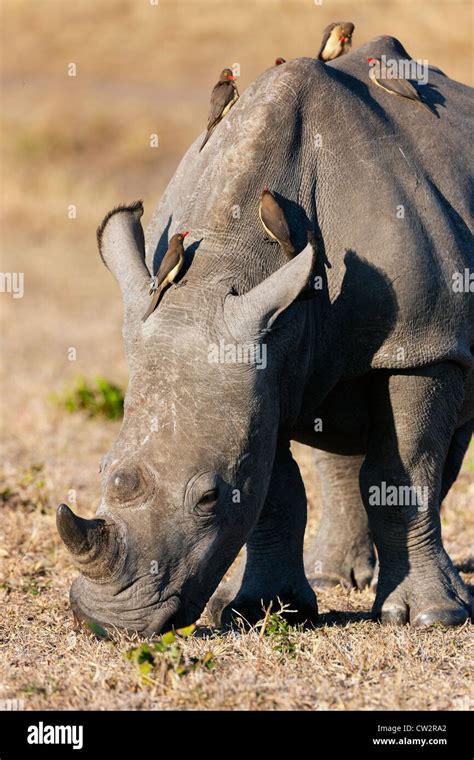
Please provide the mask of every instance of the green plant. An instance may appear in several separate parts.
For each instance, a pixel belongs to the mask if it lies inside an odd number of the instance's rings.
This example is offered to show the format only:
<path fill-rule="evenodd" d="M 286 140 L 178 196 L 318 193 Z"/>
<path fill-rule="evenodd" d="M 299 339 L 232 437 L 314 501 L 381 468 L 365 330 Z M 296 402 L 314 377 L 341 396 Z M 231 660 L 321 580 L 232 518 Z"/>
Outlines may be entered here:
<path fill-rule="evenodd" d="M 71 384 L 66 386 L 61 394 L 54 394 L 51 399 L 69 412 L 86 411 L 91 418 L 100 415 L 113 420 L 121 418 L 123 414 L 124 393 L 120 387 L 110 383 L 105 379 L 99 376 L 90 381 L 79 375 Z"/>
<path fill-rule="evenodd" d="M 49 589 L 52 584 L 52 579 L 46 579 L 42 576 L 29 578 L 22 588 L 23 592 L 30 594 L 33 596 L 37 596 L 44 591 Z"/>
<path fill-rule="evenodd" d="M 215 664 L 214 655 L 209 650 L 201 657 L 190 656 L 186 654 L 181 643 L 181 639 L 191 636 L 195 629 L 195 624 L 184 628 L 167 632 L 160 637 L 156 642 L 144 643 L 125 652 L 124 656 L 129 660 L 136 663 L 142 678 L 142 682 L 146 685 L 151 685 L 160 674 L 165 675 L 169 672 L 173 672 L 180 677 L 187 675 L 194 670 L 201 667 L 206 670 L 212 669 Z"/>
<path fill-rule="evenodd" d="M 47 691 L 43 686 L 40 686 L 34 683 L 31 683 L 19 689 L 19 693 L 27 696 L 42 695 L 46 695 Z"/>
<path fill-rule="evenodd" d="M 286 617 L 296 611 L 289 609 L 289 606 L 280 602 L 280 609 L 272 613 L 272 603 L 268 606 L 264 619 L 258 623 L 256 627 L 260 629 L 260 638 L 266 637 L 274 639 L 273 650 L 286 656 L 295 657 L 295 652 L 294 635 L 299 632 L 298 626 L 293 626 Z"/>
<path fill-rule="evenodd" d="M 109 637 L 107 632 L 100 624 L 90 621 L 85 624 L 86 628 L 96 637 L 100 639 L 108 639 Z"/>

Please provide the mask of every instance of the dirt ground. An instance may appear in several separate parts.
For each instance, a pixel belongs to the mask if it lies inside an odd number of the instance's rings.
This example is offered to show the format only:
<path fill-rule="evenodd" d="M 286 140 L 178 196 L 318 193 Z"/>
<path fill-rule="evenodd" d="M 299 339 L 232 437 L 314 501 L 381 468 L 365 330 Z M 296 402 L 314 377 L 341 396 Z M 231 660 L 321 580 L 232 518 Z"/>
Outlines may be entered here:
<path fill-rule="evenodd" d="M 241 91 L 279 54 L 286 58 L 315 54 L 324 25 L 340 17 L 356 23 L 355 46 L 381 33 L 397 35 L 414 58 L 426 58 L 453 77 L 472 85 L 472 30 L 470 3 L 453 0 L 326 2 L 317 7 L 311 0 L 257 0 L 236 2 L 161 0 L 156 7 L 143 0 L 76 0 L 0 0 L 2 89 L 1 236 L 1 270 L 25 273 L 24 298 L 0 292 L 1 325 L 0 644 L 0 700 L 18 699 L 26 709 L 197 709 L 470 709 L 474 703 L 472 690 L 473 638 L 470 624 L 456 630 L 384 628 L 367 619 L 374 593 L 339 590 L 318 595 L 322 618 L 319 628 L 303 632 L 278 628 L 223 635 L 199 627 L 197 635 L 178 642 L 177 649 L 158 654 L 148 675 L 123 653 L 133 645 L 122 637 L 110 642 L 75 632 L 66 594 L 75 573 L 55 530 L 55 507 L 65 500 L 82 516 L 92 517 L 99 495 L 98 462 L 117 434 L 119 423 L 64 412 L 50 398 L 72 377 L 101 375 L 125 387 L 128 376 L 121 345 L 121 307 L 117 287 L 97 257 L 94 230 L 106 211 L 119 202 L 145 198 L 145 224 L 184 151 L 206 122 L 209 91 L 223 65 L 241 63 Z M 473 582 L 474 490 L 474 451 L 472 445 L 462 473 L 443 507 L 444 542 L 466 581 Z M 318 483 L 308 448 L 295 447 L 307 487 L 310 510 L 309 536 L 315 532 L 319 511 Z M 150 134 L 159 135 L 159 148 L 150 148 Z M 67 76 L 70 63 L 76 64 L 76 77 Z"/>

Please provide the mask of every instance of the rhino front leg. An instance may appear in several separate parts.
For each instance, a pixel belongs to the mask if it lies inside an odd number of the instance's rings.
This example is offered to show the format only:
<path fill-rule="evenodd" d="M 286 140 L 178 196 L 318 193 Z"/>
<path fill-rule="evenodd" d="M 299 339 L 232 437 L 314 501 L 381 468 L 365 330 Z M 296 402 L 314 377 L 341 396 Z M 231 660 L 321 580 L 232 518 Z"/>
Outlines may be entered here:
<path fill-rule="evenodd" d="M 361 589 L 370 584 L 374 571 L 374 550 L 369 528 L 367 515 L 360 495 L 359 476 L 364 457 L 360 456 L 342 456 L 317 450 L 315 459 L 321 481 L 322 507 L 322 515 L 317 534 L 307 550 L 305 557 L 306 572 L 313 588 L 322 590 L 339 585 Z"/>
<path fill-rule="evenodd" d="M 379 373 L 374 377 L 370 409 L 371 427 L 367 456 L 361 470 L 361 490 L 377 550 L 380 567 L 377 591 L 373 612 L 384 623 L 411 624 L 420 626 L 438 623 L 449 626 L 463 624 L 471 615 L 471 602 L 468 590 L 460 578 L 442 544 L 439 506 L 442 493 L 443 469 L 450 447 L 464 394 L 463 374 L 459 367 L 449 363 L 398 374 Z"/>
<path fill-rule="evenodd" d="M 238 617 L 252 625 L 262 618 L 270 603 L 273 610 L 278 610 L 281 603 L 288 606 L 287 618 L 291 623 L 317 622 L 317 606 L 316 597 L 305 575 L 303 559 L 303 544 L 307 513 L 306 494 L 298 466 L 291 455 L 289 444 L 285 442 L 278 446 L 266 500 L 257 524 L 246 545 L 246 559 L 243 574 L 236 571 L 237 580 L 241 575 L 241 584 L 234 598 L 229 599 L 235 584 L 233 578 L 228 586 L 218 590 L 209 604 L 209 610 L 214 623 L 227 628 Z"/>

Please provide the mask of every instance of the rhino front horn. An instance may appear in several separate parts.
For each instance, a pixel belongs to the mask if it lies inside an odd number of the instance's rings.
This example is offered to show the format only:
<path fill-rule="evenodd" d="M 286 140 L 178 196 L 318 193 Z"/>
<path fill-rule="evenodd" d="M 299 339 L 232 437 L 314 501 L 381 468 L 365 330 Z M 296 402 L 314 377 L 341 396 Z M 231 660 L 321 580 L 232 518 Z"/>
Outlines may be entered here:
<path fill-rule="evenodd" d="M 74 563 L 82 575 L 94 580 L 100 579 L 107 580 L 119 570 L 122 543 L 119 539 L 116 528 L 107 523 L 102 519 L 83 519 L 74 514 L 66 504 L 60 504 L 57 511 L 57 528 L 60 536 L 73 558 Z"/>

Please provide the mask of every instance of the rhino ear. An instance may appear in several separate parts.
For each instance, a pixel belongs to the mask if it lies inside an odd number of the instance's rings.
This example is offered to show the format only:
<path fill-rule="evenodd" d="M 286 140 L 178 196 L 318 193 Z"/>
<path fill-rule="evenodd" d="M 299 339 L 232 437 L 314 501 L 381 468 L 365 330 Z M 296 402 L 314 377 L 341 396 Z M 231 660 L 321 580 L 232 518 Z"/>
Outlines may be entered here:
<path fill-rule="evenodd" d="M 258 339 L 271 329 L 275 321 L 284 310 L 293 303 L 306 287 L 311 276 L 315 264 L 316 252 L 314 247 L 309 243 L 302 252 L 244 295 L 238 296 L 230 294 L 226 297 L 224 304 L 224 319 L 230 333 L 238 340 Z"/>
<path fill-rule="evenodd" d="M 104 263 L 114 276 L 121 288 L 126 314 L 144 309 L 147 300 L 147 293 L 150 279 L 150 275 L 145 263 L 145 246 L 143 229 L 140 220 L 143 213 L 143 204 L 141 200 L 132 204 L 119 206 L 108 213 L 97 230 L 97 238 L 100 255 Z"/>

